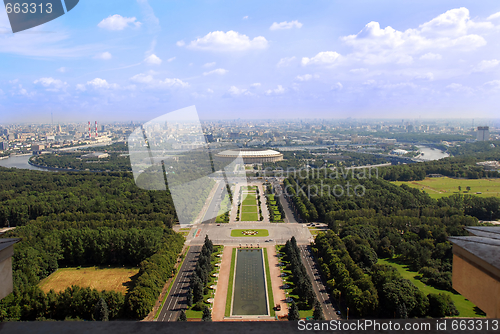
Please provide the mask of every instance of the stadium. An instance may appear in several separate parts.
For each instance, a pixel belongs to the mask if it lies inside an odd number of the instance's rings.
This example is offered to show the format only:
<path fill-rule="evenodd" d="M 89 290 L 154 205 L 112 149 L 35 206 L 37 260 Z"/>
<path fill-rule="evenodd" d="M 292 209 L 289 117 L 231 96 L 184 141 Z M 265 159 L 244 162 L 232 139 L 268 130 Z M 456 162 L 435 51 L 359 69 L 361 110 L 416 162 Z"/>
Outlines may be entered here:
<path fill-rule="evenodd" d="M 237 157 L 241 155 L 243 159 L 245 164 L 251 164 L 269 162 L 275 162 L 283 160 L 283 154 L 277 151 L 271 150 L 227 150 L 219 153 L 215 155 L 215 159 L 219 161 L 226 162 L 230 162 L 234 161 Z"/>

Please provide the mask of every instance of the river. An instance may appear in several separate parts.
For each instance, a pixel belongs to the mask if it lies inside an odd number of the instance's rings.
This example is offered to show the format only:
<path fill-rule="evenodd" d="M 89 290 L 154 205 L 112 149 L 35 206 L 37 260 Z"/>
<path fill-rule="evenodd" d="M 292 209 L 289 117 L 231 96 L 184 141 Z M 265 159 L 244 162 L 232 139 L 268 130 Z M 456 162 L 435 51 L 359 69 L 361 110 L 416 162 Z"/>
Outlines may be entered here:
<path fill-rule="evenodd" d="M 449 157 L 449 154 L 441 150 L 437 149 L 435 149 L 425 146 L 418 145 L 418 147 L 419 151 L 424 154 L 418 157 L 420 160 L 427 161 L 438 160 L 444 158 Z"/>
<path fill-rule="evenodd" d="M 49 171 L 48 169 L 40 168 L 33 166 L 29 164 L 29 159 L 33 155 L 28 154 L 24 155 L 15 155 L 5 159 L 0 159 L 0 167 L 13 168 L 33 170 L 44 171 Z M 97 144 L 72 147 L 64 148 L 60 150 L 72 151 L 83 148 L 99 146 L 106 146 L 111 144 L 109 143 L 101 143 Z"/>

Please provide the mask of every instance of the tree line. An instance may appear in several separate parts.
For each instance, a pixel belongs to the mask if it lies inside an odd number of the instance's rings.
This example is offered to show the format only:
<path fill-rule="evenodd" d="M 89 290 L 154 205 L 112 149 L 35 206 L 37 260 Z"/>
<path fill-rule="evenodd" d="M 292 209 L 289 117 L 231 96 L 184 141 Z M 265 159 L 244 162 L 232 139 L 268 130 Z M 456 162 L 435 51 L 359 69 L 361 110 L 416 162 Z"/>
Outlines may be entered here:
<path fill-rule="evenodd" d="M 1 320 L 35 320 L 39 318 L 62 320 L 68 317 L 92 320 L 92 311 L 97 302 L 103 297 L 107 305 L 110 319 L 127 317 L 125 318 L 141 319 L 150 312 L 166 280 L 170 277 L 178 255 L 182 249 L 184 238 L 170 229 L 157 227 L 142 229 L 126 229 L 103 227 L 92 229 L 88 227 L 81 229 L 60 229 L 61 225 L 67 224 L 54 222 L 51 226 L 38 222 L 34 222 L 7 233 L 6 237 L 19 237 L 23 240 L 14 246 L 13 265 L 14 292 L 0 302 Z M 37 286 L 40 280 L 50 275 L 62 265 L 120 265 L 139 266 L 140 270 L 132 288 L 126 296 L 112 291 L 99 292 L 88 288 L 70 287 L 58 293 L 51 291 L 46 294 Z"/>
<path fill-rule="evenodd" d="M 458 313 L 450 297 L 444 294 L 430 294 L 426 296 L 410 281 L 402 277 L 393 266 L 373 264 L 366 273 L 352 258 L 343 240 L 332 231 L 325 233 L 320 233 L 316 238 L 313 248 L 318 260 L 321 269 L 327 280 L 327 284 L 331 291 L 332 296 L 339 302 L 342 307 L 349 308 L 349 315 L 356 317 L 363 317 L 402 318 L 431 316 L 438 317 L 457 315 Z"/>

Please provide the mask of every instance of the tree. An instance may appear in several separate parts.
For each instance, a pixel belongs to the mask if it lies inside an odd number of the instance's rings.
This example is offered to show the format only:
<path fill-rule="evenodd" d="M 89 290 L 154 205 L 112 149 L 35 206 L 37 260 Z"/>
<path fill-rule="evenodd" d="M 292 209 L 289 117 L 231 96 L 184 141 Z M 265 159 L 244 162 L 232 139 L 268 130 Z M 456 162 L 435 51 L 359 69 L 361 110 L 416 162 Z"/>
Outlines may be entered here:
<path fill-rule="evenodd" d="M 471 188 L 470 186 L 467 186 L 466 189 L 468 192 L 472 189 Z"/>
<path fill-rule="evenodd" d="M 109 314 L 107 305 L 104 299 L 100 298 L 94 308 L 94 320 L 99 321 L 109 321 L 108 316 Z"/>
<path fill-rule="evenodd" d="M 189 307 L 192 306 L 193 302 L 193 297 L 192 288 L 191 285 L 188 289 L 187 296 L 186 295 L 187 300 L 187 304 Z"/>
<path fill-rule="evenodd" d="M 211 322 L 212 320 L 211 312 L 209 308 L 205 306 L 203 310 L 202 322 L 203 321 Z"/>
<path fill-rule="evenodd" d="M 288 316 L 288 320 L 291 321 L 295 321 L 300 320 L 300 316 L 298 308 L 294 300 L 292 300 L 291 307 L 290 305 Z"/>
<path fill-rule="evenodd" d="M 187 317 L 184 310 L 181 310 L 181 312 L 178 319 L 177 320 L 177 321 L 182 322 L 183 322 L 187 321 Z"/>
<path fill-rule="evenodd" d="M 459 192 L 461 192 L 462 188 L 463 187 L 459 186 L 458 187 Z"/>
<path fill-rule="evenodd" d="M 316 320 L 325 320 L 321 306 L 321 304 L 316 299 L 316 301 L 314 304 L 313 319 Z"/>

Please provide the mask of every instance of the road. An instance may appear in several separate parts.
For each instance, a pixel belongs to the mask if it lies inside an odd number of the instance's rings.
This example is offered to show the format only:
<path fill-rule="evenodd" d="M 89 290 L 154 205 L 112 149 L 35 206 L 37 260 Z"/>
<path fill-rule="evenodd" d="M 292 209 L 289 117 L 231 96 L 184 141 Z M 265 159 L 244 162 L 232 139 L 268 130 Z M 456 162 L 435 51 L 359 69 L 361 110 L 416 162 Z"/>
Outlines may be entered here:
<path fill-rule="evenodd" d="M 186 294 L 189 284 L 191 274 L 194 270 L 199 254 L 201 250 L 201 246 L 191 246 L 177 276 L 157 319 L 157 321 L 176 321 L 179 315 L 180 309 L 187 309 L 186 298 L 185 294 Z"/>
<path fill-rule="evenodd" d="M 299 245 L 302 254 L 302 258 L 307 271 L 312 281 L 313 288 L 319 302 L 321 303 L 324 315 L 326 320 L 336 320 L 340 318 L 335 314 L 336 310 L 333 306 L 323 281 L 322 280 L 317 263 L 314 260 L 314 258 L 308 246 L 304 245 Z"/>
<path fill-rule="evenodd" d="M 211 223 L 215 223 L 217 215 L 219 211 L 220 205 L 222 201 L 221 197 L 223 193 L 223 191 L 225 195 L 224 189 L 225 187 L 223 182 L 219 182 L 216 189 L 215 193 L 211 199 L 210 203 L 206 211 L 202 220 L 203 225 L 204 224 Z"/>

